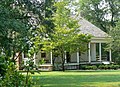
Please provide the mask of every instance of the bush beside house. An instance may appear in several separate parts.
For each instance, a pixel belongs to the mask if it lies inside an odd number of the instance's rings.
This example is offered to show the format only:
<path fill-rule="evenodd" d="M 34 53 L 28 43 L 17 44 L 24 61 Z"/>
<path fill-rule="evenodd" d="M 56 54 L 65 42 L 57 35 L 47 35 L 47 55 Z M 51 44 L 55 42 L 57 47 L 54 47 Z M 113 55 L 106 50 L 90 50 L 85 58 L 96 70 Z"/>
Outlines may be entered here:
<path fill-rule="evenodd" d="M 101 64 L 99 65 L 82 65 L 81 64 L 80 69 L 85 70 L 95 70 L 99 69 L 102 70 L 111 69 L 116 70 L 120 68 L 120 66 L 119 65 L 111 64 L 107 65 Z"/>

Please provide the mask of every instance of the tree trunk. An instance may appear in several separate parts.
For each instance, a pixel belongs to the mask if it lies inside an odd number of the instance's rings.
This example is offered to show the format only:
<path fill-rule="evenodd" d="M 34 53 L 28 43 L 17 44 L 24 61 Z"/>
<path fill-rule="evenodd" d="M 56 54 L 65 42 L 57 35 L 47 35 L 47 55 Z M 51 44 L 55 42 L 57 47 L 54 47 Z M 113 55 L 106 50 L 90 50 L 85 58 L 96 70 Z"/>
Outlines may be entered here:
<path fill-rule="evenodd" d="M 25 87 L 29 86 L 28 85 L 28 76 L 29 70 L 27 70 L 26 79 L 25 83 Z"/>
<path fill-rule="evenodd" d="M 64 65 L 65 61 L 64 54 L 65 53 L 61 52 L 62 64 L 62 70 L 64 73 L 65 69 Z"/>
<path fill-rule="evenodd" d="M 65 70 L 64 63 L 62 61 L 62 70 L 64 73 Z"/>

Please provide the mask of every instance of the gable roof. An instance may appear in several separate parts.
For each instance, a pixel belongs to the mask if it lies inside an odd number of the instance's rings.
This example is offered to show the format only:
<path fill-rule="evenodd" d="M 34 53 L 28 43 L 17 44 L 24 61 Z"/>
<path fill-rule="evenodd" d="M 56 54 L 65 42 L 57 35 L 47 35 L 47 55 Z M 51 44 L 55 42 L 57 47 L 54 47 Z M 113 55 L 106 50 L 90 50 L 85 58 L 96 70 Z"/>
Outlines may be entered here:
<path fill-rule="evenodd" d="M 88 21 L 81 17 L 79 17 L 80 30 L 82 30 L 80 32 L 84 34 L 89 34 L 95 37 L 100 38 L 110 37 L 110 36 L 99 28 L 94 25 Z"/>

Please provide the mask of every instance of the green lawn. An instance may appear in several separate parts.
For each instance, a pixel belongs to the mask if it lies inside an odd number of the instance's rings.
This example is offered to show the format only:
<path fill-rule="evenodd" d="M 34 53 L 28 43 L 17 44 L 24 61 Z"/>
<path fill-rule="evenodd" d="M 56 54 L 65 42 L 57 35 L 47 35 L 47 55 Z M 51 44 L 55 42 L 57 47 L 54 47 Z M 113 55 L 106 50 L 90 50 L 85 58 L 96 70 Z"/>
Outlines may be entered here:
<path fill-rule="evenodd" d="M 37 74 L 33 75 L 33 78 L 36 83 L 37 84 L 33 87 L 120 87 L 120 71 L 118 70 L 109 70 L 105 71 L 72 71 L 58 72 L 60 71 L 56 72 L 58 71 L 54 72 L 56 71 L 50 72 L 41 72 L 41 74 Z"/>

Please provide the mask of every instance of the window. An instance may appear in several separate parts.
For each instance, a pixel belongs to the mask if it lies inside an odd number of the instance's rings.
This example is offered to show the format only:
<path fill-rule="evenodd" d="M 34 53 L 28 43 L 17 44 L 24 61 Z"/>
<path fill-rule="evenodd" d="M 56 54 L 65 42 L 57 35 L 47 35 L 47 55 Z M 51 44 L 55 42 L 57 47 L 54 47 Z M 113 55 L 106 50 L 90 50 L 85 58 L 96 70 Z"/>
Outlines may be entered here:
<path fill-rule="evenodd" d="M 28 58 L 28 52 L 26 51 L 24 51 L 24 58 Z"/>
<path fill-rule="evenodd" d="M 71 56 L 69 52 L 66 52 L 67 61 L 69 64 Z"/>
<path fill-rule="evenodd" d="M 46 58 L 46 53 L 41 53 L 41 58 Z"/>

